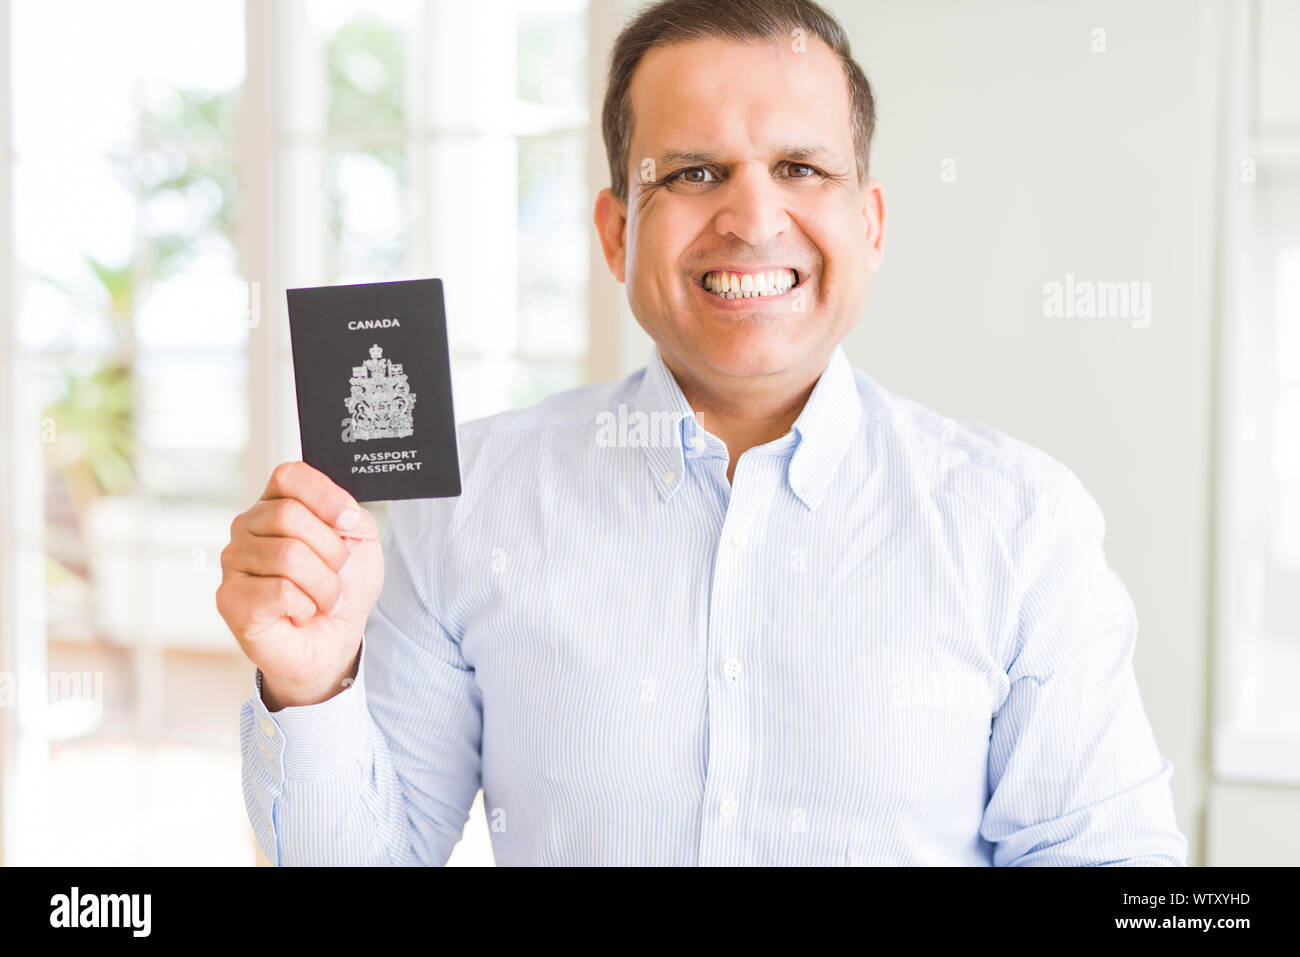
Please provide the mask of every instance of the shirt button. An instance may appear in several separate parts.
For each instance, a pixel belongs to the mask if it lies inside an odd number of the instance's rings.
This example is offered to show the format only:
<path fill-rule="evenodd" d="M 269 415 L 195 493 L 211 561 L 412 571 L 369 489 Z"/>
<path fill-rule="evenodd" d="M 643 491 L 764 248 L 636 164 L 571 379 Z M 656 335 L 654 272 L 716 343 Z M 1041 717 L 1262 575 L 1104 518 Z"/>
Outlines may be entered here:
<path fill-rule="evenodd" d="M 662 478 L 663 484 L 671 486 L 677 481 L 677 476 L 675 472 L 670 471 L 663 474 Z"/>
<path fill-rule="evenodd" d="M 738 802 L 732 797 L 726 797 L 721 802 L 719 806 L 719 811 L 722 817 L 726 819 L 730 819 L 734 817 L 738 810 Z"/>
<path fill-rule="evenodd" d="M 274 831 L 272 826 L 268 824 L 266 828 L 266 832 L 273 841 L 275 836 Z"/>
<path fill-rule="evenodd" d="M 262 743 L 261 748 L 266 758 L 269 760 L 272 758 L 271 752 L 264 742 Z"/>
<path fill-rule="evenodd" d="M 274 736 L 275 726 L 269 719 L 262 719 L 260 726 L 261 730 L 264 735 L 269 738 Z"/>
<path fill-rule="evenodd" d="M 705 438 L 697 434 L 693 436 L 690 443 L 693 448 L 698 451 L 703 451 L 707 446 L 707 442 Z"/>
<path fill-rule="evenodd" d="M 741 663 L 739 659 L 735 657 L 728 657 L 723 663 L 723 670 L 726 677 L 732 684 L 737 683 L 741 670 Z"/>
<path fill-rule="evenodd" d="M 742 530 L 737 530 L 731 534 L 731 543 L 734 548 L 738 549 L 742 549 L 746 546 L 748 539 L 747 534 Z"/>

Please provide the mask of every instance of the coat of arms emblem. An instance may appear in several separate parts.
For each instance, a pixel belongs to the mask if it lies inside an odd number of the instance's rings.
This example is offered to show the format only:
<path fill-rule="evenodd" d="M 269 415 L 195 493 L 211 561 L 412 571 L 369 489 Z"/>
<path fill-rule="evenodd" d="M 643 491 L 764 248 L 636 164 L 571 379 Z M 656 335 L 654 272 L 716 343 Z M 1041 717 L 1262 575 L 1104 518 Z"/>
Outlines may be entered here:
<path fill-rule="evenodd" d="M 350 426 L 342 438 L 346 441 L 407 437 L 413 434 L 413 408 L 417 397 L 410 390 L 402 365 L 383 357 L 383 349 L 375 343 L 369 350 L 370 358 L 352 369 L 350 396 L 344 400 L 350 416 Z"/>

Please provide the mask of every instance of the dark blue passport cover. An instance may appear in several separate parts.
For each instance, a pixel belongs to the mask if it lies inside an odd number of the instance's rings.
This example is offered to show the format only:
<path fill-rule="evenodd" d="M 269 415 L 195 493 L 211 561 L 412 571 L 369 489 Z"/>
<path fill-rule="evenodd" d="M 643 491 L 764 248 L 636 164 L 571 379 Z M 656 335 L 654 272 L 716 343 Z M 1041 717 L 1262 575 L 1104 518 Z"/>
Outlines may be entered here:
<path fill-rule="evenodd" d="M 286 290 L 303 460 L 327 475 L 360 502 L 458 496 L 461 491 L 442 281 L 437 278 L 290 289 Z"/>

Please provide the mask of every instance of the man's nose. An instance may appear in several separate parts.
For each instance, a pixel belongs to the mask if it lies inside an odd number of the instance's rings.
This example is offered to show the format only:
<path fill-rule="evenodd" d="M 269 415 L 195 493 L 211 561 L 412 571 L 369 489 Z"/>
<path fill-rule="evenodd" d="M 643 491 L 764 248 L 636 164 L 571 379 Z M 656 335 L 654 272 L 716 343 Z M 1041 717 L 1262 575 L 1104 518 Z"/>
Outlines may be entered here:
<path fill-rule="evenodd" d="M 763 164 L 747 164 L 734 172 L 731 178 L 717 193 L 722 204 L 715 218 L 716 227 L 721 234 L 731 233 L 750 246 L 760 246 L 785 230 L 788 218 L 782 191 Z"/>

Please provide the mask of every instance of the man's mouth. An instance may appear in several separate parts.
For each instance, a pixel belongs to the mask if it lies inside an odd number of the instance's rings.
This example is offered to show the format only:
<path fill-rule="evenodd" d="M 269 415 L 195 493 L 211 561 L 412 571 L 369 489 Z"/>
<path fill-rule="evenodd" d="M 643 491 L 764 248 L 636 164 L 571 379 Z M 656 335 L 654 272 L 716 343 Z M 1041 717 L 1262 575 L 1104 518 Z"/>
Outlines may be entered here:
<path fill-rule="evenodd" d="M 800 283 L 798 271 L 788 266 L 776 269 L 742 273 L 720 270 L 710 271 L 702 276 L 701 284 L 706 291 L 722 299 L 757 298 L 768 298 L 783 295 Z"/>

